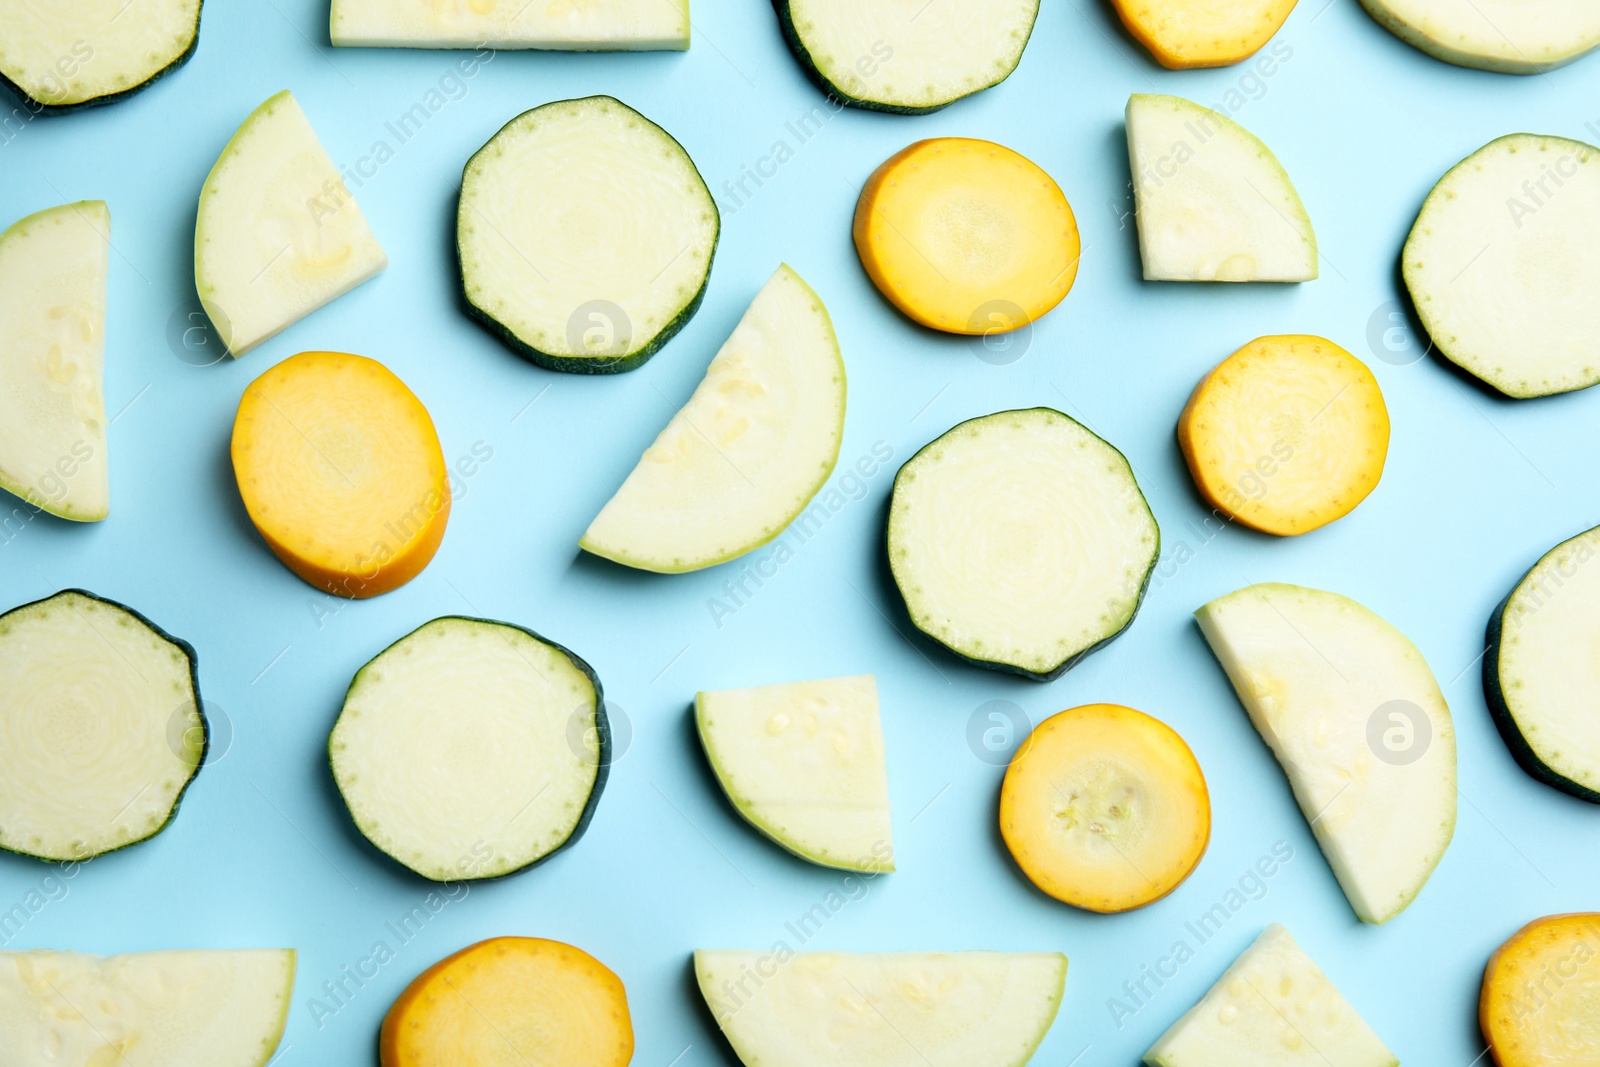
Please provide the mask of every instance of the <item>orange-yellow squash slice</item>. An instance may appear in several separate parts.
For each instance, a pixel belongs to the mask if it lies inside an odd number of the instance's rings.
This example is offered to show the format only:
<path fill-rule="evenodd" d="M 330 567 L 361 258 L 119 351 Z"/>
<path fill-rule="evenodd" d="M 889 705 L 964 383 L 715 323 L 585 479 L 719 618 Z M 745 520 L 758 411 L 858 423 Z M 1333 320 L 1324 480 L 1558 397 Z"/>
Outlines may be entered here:
<path fill-rule="evenodd" d="M 1021 328 L 1049 311 L 1064 298 L 1075 280 L 1080 252 L 1080 238 L 1074 214 L 1061 189 L 1047 173 L 1020 154 L 993 142 L 964 138 L 940 138 L 916 142 L 888 159 L 870 176 L 858 200 L 852 233 L 863 267 L 882 294 L 908 317 L 929 328 L 960 334 L 985 335 Z"/>
<path fill-rule="evenodd" d="M 379 1049 L 381 1067 L 623 1067 L 632 1059 L 634 1038 L 624 985 L 612 971 L 582 950 L 557 941 L 522 937 L 498 937 L 478 943 L 442 960 L 419 975 L 394 1002 L 381 1025 Z"/>
<path fill-rule="evenodd" d="M 1288 335 L 1257 338 L 1208 373 L 1193 393 L 1178 422 L 1178 440 L 1194 481 L 1208 503 L 1231 518 L 1258 530 L 1283 536 L 1301 534 L 1338 519 L 1356 507 L 1379 484 L 1391 435 L 1387 410 L 1377 382 L 1368 367 L 1337 345 L 1316 336 Z"/>
<path fill-rule="evenodd" d="M 1196 868 L 1209 842 L 1211 820 L 1208 788 L 1192 751 L 1173 729 L 1144 713 L 1119 705 L 1095 704 L 1064 711 L 1042 722 L 1021 745 L 1003 780 L 999 817 L 1001 833 L 1018 866 L 1041 891 L 1069 904 L 1099 913 L 1120 912 L 1147 905 L 1173 891 Z"/>
<path fill-rule="evenodd" d="M 336 595 L 362 599 L 389 591 L 414 578 L 432 558 L 443 536 L 450 507 L 448 476 L 440 444 L 428 412 L 404 383 L 380 363 L 360 356 L 328 352 L 305 352 L 285 360 L 258 377 L 243 393 L 234 425 L 231 452 L 238 487 L 251 520 L 274 553 L 303 580 Z"/>
<path fill-rule="evenodd" d="M 1480 1026 L 1498 1067 L 1593 1067 L 1600 1062 L 1600 913 L 1579 913 L 1543 917 L 1523 927 L 1494 953 L 1486 968 L 1480 999 Z"/>
<path fill-rule="evenodd" d="M 1179 69 L 1226 66 L 1238 63 L 1254 54 L 1274 36 L 1296 5 L 1296 0 L 1112 0 L 1125 28 L 1165 67 Z"/>

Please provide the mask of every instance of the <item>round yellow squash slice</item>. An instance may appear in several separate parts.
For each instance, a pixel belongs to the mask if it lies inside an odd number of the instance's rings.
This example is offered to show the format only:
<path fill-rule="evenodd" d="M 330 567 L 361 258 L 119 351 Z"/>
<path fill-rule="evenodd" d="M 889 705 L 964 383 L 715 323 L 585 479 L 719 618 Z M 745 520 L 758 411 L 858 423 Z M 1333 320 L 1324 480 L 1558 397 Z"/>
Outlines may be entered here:
<path fill-rule="evenodd" d="M 1239 63 L 1253 55 L 1271 39 L 1294 8 L 1297 0 L 1113 0 L 1114 7 L 1130 34 L 1146 47 L 1160 64 L 1171 69 L 1218 67 Z"/>
<path fill-rule="evenodd" d="M 1548 916 L 1531 922 L 1506 941 L 1492 956 L 1486 968 L 1480 999 L 1480 1025 L 1497 1067 L 1589 1067 L 1600 1062 L 1600 912 Z"/>

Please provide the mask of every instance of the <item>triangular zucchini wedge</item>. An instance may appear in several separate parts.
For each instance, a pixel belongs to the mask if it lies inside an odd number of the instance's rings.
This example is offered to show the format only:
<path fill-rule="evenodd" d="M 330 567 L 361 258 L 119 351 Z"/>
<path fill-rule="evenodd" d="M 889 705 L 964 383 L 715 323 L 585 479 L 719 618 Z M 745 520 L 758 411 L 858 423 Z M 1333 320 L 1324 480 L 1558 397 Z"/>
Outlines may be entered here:
<path fill-rule="evenodd" d="M 665 573 L 693 571 L 731 560 L 772 540 L 802 512 L 833 471 L 842 438 L 846 396 L 846 372 L 830 316 L 818 295 L 785 263 L 772 275 L 711 363 L 697 390 L 669 423 L 579 541 L 583 549 L 631 567 Z"/>
<path fill-rule="evenodd" d="M 690 45 L 689 0 L 584 0 L 580 3 L 489 3 L 442 4 L 435 0 L 333 0 L 330 21 L 331 42 L 337 47 L 383 47 L 449 49 L 539 49 L 585 51 L 686 50 Z"/>
<path fill-rule="evenodd" d="M 10 87 L 25 99 L 29 111 L 63 112 L 116 101 L 141 90 L 187 62 L 198 45 L 202 0 L 71 0 L 67 2 L 40 2 L 36 0 L 0 0 L 0 83 Z"/>
<path fill-rule="evenodd" d="M 1435 678 L 1418 649 L 1393 626 L 1355 601 L 1334 593 L 1284 584 L 1250 586 L 1204 605 L 1195 613 L 1202 631 L 1255 725 L 1287 774 L 1297 800 L 1354 911 L 1363 921 L 1382 924 L 1404 910 L 1421 890 L 1451 841 L 1456 819 L 1456 748 L 1451 716 Z"/>
<path fill-rule="evenodd" d="M 80 522 L 104 519 L 110 510 L 103 383 L 110 214 L 104 201 L 87 201 L 49 209 L 22 219 L 0 235 L 0 487 L 53 514 Z"/>

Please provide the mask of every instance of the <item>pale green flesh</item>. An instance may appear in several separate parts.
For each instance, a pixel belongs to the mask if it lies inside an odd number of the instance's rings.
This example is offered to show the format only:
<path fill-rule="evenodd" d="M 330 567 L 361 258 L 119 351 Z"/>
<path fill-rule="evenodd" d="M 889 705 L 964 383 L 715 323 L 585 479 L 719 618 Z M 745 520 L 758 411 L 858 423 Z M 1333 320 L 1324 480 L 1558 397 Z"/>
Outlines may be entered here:
<path fill-rule="evenodd" d="M 1281 925 L 1273 924 L 1239 957 L 1198 1004 L 1176 1022 L 1147 1052 L 1143 1061 L 1151 1067 L 1398 1067 L 1399 1062 L 1339 991 Z"/>
<path fill-rule="evenodd" d="M 164 826 L 200 762 L 205 738 L 187 652 L 120 607 L 71 591 L 0 615 L 0 747 L 0 847 L 51 860 L 83 859 L 148 838 Z"/>
<path fill-rule="evenodd" d="M 1600 243 L 1600 150 L 1579 141 L 1516 133 L 1495 140 L 1448 171 L 1427 198 L 1402 251 L 1403 275 L 1420 318 L 1440 351 L 1459 366 L 1509 396 L 1526 398 L 1585 388 L 1600 382 L 1600 266 L 1592 252 Z"/>
<path fill-rule="evenodd" d="M 1382 924 L 1404 910 L 1419 893 L 1451 841 L 1456 819 L 1456 749 L 1451 715 L 1431 670 L 1416 647 L 1400 632 L 1363 606 L 1338 594 L 1283 584 L 1250 586 L 1206 604 L 1195 613 L 1201 629 L 1257 729 L 1282 766 L 1328 862 L 1359 919 Z"/>
<path fill-rule="evenodd" d="M 361 211 L 295 98 L 286 90 L 265 101 L 239 128 L 208 176 L 201 193 L 195 240 L 195 276 L 201 302 L 231 355 L 241 355 L 384 270 L 388 260 Z"/>
<path fill-rule="evenodd" d="M 587 50 L 683 50 L 690 46 L 689 0 L 404 0 L 333 0 L 330 23 L 331 41 L 336 46 Z"/>
<path fill-rule="evenodd" d="M 1244 282 L 1296 282 L 1315 279 L 1318 273 L 1316 240 L 1308 215 L 1284 168 L 1261 141 L 1227 117 L 1180 97 L 1137 93 L 1129 98 L 1126 113 L 1127 138 L 1134 189 L 1140 252 L 1145 280 Z"/>
<path fill-rule="evenodd" d="M 270 1060 L 281 1039 L 289 1011 L 296 966 L 295 950 L 213 950 L 151 952 L 102 957 L 66 951 L 0 952 L 0 1066 L 9 1067 L 261 1067 Z"/>
<path fill-rule="evenodd" d="M 1585 0 L 1361 0 L 1371 16 L 1410 45 L 1449 63 L 1503 73 L 1532 74 L 1555 68 L 1579 58 L 1600 45 L 1600 6 Z"/>
<path fill-rule="evenodd" d="M 695 969 L 700 989 L 724 1033 L 745 1067 L 1019 1067 L 1029 1061 L 1053 1022 L 1060 1005 L 1067 968 L 1067 957 L 1058 953 L 1003 953 L 985 952 L 877 954 L 795 953 L 782 944 L 764 952 L 696 950 Z"/>
<path fill-rule="evenodd" d="M 786 264 L 772 275 L 709 366 L 703 380 L 585 532 L 580 547 L 633 568 L 672 573 L 692 571 L 733 559 L 773 539 L 805 508 L 833 470 L 842 438 L 846 399 L 846 373 L 831 319 L 817 294 Z"/>
<path fill-rule="evenodd" d="M 43 3 L 38 0 L 0 0 L 0 74 L 46 107 L 68 107 L 128 92 L 145 84 L 188 53 L 199 30 L 201 0 L 79 0 Z"/>
<path fill-rule="evenodd" d="M 110 510 L 103 383 L 110 214 L 104 202 L 88 201 L 50 209 L 22 219 L 0 235 L 0 486 L 48 512 L 75 521 L 104 519 Z"/>
<path fill-rule="evenodd" d="M 862 871 L 893 870 L 889 796 L 875 678 L 866 675 L 697 694 L 696 715 L 700 737 L 717 778 L 736 809 L 758 829 L 798 856 L 825 866 Z"/>
<path fill-rule="evenodd" d="M 328 744 L 333 775 L 357 826 L 377 847 L 423 876 L 439 881 L 497 876 L 526 867 L 564 844 L 579 826 L 598 776 L 595 687 L 564 653 L 513 626 L 458 618 L 442 618 L 425 625 L 380 654 L 356 675 Z"/>

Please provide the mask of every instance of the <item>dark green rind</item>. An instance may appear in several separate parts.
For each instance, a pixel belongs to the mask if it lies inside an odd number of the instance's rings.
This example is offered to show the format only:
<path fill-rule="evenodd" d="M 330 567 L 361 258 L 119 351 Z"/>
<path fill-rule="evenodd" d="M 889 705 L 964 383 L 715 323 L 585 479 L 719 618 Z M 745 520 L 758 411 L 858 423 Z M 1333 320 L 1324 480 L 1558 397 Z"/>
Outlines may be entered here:
<path fill-rule="evenodd" d="M 1483 680 L 1485 696 L 1492 719 L 1515 760 L 1523 770 L 1536 780 L 1591 803 L 1600 804 L 1600 793 L 1564 776 L 1546 764 L 1522 735 L 1506 699 L 1499 677 L 1499 660 L 1503 630 L 1504 613 L 1511 600 L 1548 557 L 1573 539 L 1569 538 L 1553 548 L 1529 569 L 1500 603 L 1489 619 L 1486 636 L 1487 650 L 1483 659 Z"/>
<path fill-rule="evenodd" d="M 166 818 L 147 835 L 112 848 L 71 858 L 48 857 L 0 845 L 0 851 L 58 864 L 81 863 L 121 850 L 148 840 L 165 830 L 175 817 L 183 799 L 206 760 L 210 750 L 210 726 L 205 714 L 199 683 L 197 652 L 191 644 L 170 634 L 139 612 L 121 603 L 79 588 L 65 588 L 50 596 L 16 606 L 0 615 L 0 622 L 14 613 L 55 599 L 66 594 L 75 594 L 110 606 L 127 613 L 161 639 L 177 647 L 186 657 L 190 666 L 191 689 L 203 736 L 200 753 L 193 770 L 174 798 Z"/>
<path fill-rule="evenodd" d="M 1037 22 L 1037 7 L 1034 21 L 1029 28 L 1029 34 L 1018 54 L 1018 60 L 1003 76 L 988 84 L 938 104 L 920 107 L 888 104 L 852 96 L 830 81 L 817 65 L 794 25 L 790 9 L 791 0 L 772 0 L 784 38 L 809 79 L 829 98 L 847 106 L 890 114 L 907 115 L 922 115 L 934 113 L 968 96 L 990 89 L 1006 80 L 1020 64 Z"/>
<path fill-rule="evenodd" d="M 455 221 L 459 295 L 468 314 L 519 356 L 547 370 L 565 373 L 596 375 L 623 373 L 642 366 L 682 329 L 700 308 L 708 287 L 720 238 L 720 208 L 688 151 L 667 131 L 622 101 L 606 94 L 596 94 L 633 112 L 679 146 L 707 194 L 717 218 L 717 226 L 701 285 L 690 301 L 642 349 L 614 359 L 587 358 L 546 352 L 527 343 L 485 309 L 475 304 L 468 289 L 460 241 L 460 200 Z M 476 158 L 508 127 L 526 115 L 541 108 L 596 97 L 584 97 L 552 101 L 521 113 L 506 123 L 471 156 L 463 168 L 463 196 L 465 175 Z"/>
<path fill-rule="evenodd" d="M 1136 618 L 1160 558 L 1160 527 L 1124 454 L 1099 435 L 1063 412 L 1042 405 L 1024 409 L 1008 409 L 964 420 L 926 444 L 902 465 L 891 490 L 891 516 L 894 490 L 898 488 L 900 474 L 924 451 L 961 426 L 1003 414 L 1031 411 L 1048 411 L 1073 423 L 1107 446 L 1123 460 L 1156 530 L 1155 552 L 1142 578 L 1132 610 L 1119 628 L 1099 641 L 1073 654 L 1047 672 L 1036 672 L 1012 664 L 973 657 L 954 648 L 919 625 L 896 576 L 894 580 L 907 618 L 918 633 L 954 656 L 970 664 L 1042 682 L 1052 682 L 1123 634 Z M 892 577 L 894 573 L 889 525 L 886 521 L 883 546 Z"/>
<path fill-rule="evenodd" d="M 588 680 L 595 693 L 595 727 L 599 742 L 596 776 L 583 810 L 566 839 L 542 855 L 516 868 L 494 875 L 436 880 L 417 871 L 370 839 L 356 822 L 333 765 L 330 734 L 328 750 L 329 771 L 357 831 L 379 851 L 412 873 L 439 884 L 455 884 L 463 882 L 489 882 L 512 876 L 536 867 L 575 844 L 587 829 L 594 815 L 607 780 L 612 756 L 612 736 L 606 712 L 602 686 L 597 674 L 587 662 L 567 648 L 546 638 L 529 628 L 499 620 L 460 615 L 446 615 L 431 619 L 385 647 L 357 671 L 346 691 L 346 699 L 367 669 L 386 652 L 427 626 L 444 621 L 461 621 L 501 627 L 516 630 L 565 656 Z"/>
<path fill-rule="evenodd" d="M 40 115 L 58 115 L 119 102 L 144 90 L 186 64 L 196 52 L 199 41 L 204 0 L 197 9 L 193 33 L 187 49 L 170 63 L 138 84 L 122 91 L 71 104 L 55 105 L 35 99 L 18 85 L 0 72 L 0 86 L 8 90 L 23 103 L 23 107 L 36 117 Z"/>

